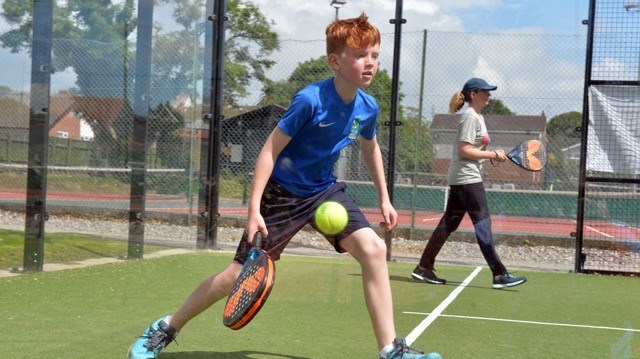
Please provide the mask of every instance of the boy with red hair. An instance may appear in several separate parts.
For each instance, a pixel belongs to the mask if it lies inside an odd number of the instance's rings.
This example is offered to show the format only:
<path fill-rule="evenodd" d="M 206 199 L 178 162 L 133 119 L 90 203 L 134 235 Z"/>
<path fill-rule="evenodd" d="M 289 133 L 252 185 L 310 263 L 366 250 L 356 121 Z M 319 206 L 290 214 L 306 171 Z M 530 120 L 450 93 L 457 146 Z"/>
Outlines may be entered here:
<path fill-rule="evenodd" d="M 226 269 L 205 279 L 173 315 L 160 318 L 150 326 L 130 350 L 129 359 L 153 358 L 172 341 L 187 322 L 227 295 L 239 274 L 251 248 L 251 239 L 259 230 L 264 235 L 263 248 L 276 261 L 292 237 L 307 224 L 317 228 L 314 222 L 314 213 L 318 206 L 326 201 L 336 201 L 345 207 L 349 216 L 348 224 L 342 232 L 332 235 L 324 234 L 336 251 L 350 253 L 361 265 L 365 301 L 382 359 L 436 359 L 441 357 L 438 353 L 423 354 L 407 346 L 404 339 L 396 337 L 393 319 L 392 297 L 386 260 L 386 247 L 384 242 L 374 231 L 354 200 L 346 194 L 344 182 L 338 182 L 333 170 L 341 150 L 358 140 L 363 158 L 370 172 L 379 196 L 381 212 L 387 232 L 396 226 L 397 214 L 391 203 L 387 192 L 381 153 L 375 134 L 379 108 L 374 98 L 363 91 L 371 82 L 377 71 L 380 48 L 380 34 L 363 12 L 359 17 L 334 21 L 326 29 L 328 62 L 336 76 L 309 85 L 297 93 L 283 117 L 266 141 L 257 159 L 246 227 L 234 259 Z"/>

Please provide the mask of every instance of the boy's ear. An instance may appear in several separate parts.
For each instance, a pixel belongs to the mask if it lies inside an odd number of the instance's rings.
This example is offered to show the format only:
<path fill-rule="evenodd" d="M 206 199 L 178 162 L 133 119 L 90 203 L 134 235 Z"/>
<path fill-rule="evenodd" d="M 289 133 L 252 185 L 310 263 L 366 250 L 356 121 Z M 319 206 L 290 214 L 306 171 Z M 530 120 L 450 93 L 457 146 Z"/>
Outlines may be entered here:
<path fill-rule="evenodd" d="M 339 70 L 340 65 L 339 64 L 338 59 L 338 55 L 334 54 L 329 54 L 327 59 L 328 59 L 329 66 L 334 70 Z"/>

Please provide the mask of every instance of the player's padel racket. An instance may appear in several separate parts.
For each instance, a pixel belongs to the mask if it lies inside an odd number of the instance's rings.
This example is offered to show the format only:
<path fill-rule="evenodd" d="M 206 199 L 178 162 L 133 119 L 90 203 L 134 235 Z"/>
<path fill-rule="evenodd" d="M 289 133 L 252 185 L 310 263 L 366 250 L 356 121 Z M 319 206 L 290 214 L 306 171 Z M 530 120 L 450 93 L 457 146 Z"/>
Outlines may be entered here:
<path fill-rule="evenodd" d="M 253 247 L 235 283 L 228 296 L 223 315 L 223 321 L 224 325 L 234 330 L 241 329 L 253 319 L 268 298 L 275 280 L 275 266 L 273 261 L 265 251 L 261 248 L 262 242 L 262 232 L 257 232 L 254 238 Z"/>
<path fill-rule="evenodd" d="M 506 156 L 514 163 L 524 169 L 531 171 L 539 171 L 543 169 L 546 164 L 547 159 L 546 148 L 542 142 L 537 140 L 528 140 L 513 148 Z M 492 159 L 491 163 L 496 166 Z"/>

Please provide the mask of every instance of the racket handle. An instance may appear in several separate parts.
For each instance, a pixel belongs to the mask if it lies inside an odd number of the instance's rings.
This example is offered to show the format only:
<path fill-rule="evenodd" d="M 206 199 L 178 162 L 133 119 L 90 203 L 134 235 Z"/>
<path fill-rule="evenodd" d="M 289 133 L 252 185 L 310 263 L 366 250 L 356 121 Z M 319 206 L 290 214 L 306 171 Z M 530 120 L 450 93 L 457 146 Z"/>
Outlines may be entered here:
<path fill-rule="evenodd" d="M 262 245 L 263 235 L 261 231 L 257 231 L 253 239 L 253 246 L 257 248 L 261 248 Z"/>

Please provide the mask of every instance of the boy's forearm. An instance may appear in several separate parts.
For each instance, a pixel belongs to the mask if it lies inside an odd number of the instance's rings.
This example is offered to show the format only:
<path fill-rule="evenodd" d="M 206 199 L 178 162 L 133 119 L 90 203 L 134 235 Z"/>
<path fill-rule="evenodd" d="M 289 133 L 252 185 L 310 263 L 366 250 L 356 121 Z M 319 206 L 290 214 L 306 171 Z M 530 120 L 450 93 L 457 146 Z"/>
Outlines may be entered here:
<path fill-rule="evenodd" d="M 289 141 L 290 137 L 287 136 L 276 127 L 263 146 L 256 161 L 256 165 L 254 171 L 253 187 L 249 203 L 249 213 L 259 213 L 261 198 L 263 194 L 264 190 L 274 168 L 277 157 Z"/>
<path fill-rule="evenodd" d="M 258 157 L 254 171 L 254 178 L 248 211 L 251 213 L 253 211 L 259 211 L 261 199 L 263 193 L 274 166 L 274 161 L 271 154 L 263 149 L 263 150 Z"/>
<path fill-rule="evenodd" d="M 384 167 L 382 161 L 382 157 L 380 149 L 376 141 L 368 146 L 363 146 L 363 158 L 365 163 L 368 168 L 378 194 L 380 204 L 382 204 L 390 201 L 388 193 L 386 181 L 384 173 Z"/>

